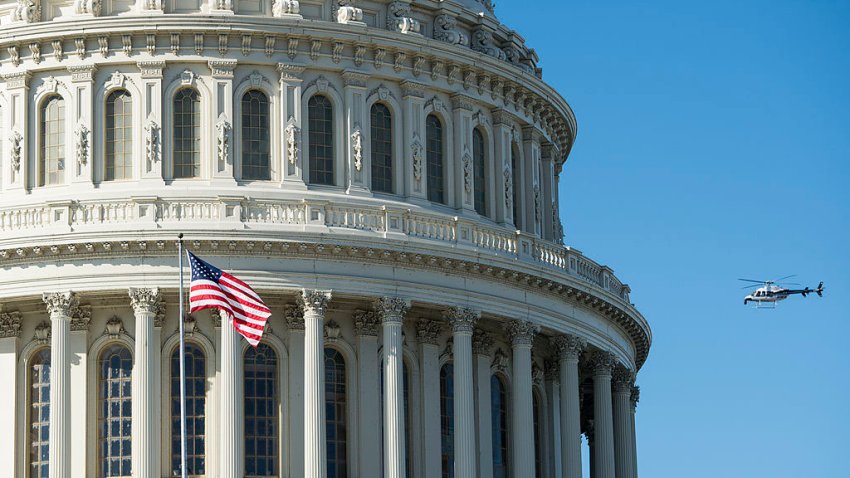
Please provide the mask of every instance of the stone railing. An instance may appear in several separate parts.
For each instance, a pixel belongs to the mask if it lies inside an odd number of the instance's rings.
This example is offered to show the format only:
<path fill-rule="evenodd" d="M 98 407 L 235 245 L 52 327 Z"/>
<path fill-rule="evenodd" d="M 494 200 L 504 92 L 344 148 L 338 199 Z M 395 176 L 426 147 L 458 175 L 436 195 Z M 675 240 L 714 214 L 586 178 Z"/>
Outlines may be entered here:
<path fill-rule="evenodd" d="M 39 234 L 47 235 L 74 232 L 134 232 L 151 228 L 164 229 L 177 226 L 198 229 L 210 228 L 216 230 L 220 225 L 237 224 L 255 229 L 284 227 L 293 231 L 349 230 L 394 239 L 423 241 L 486 252 L 495 255 L 519 260 L 570 275 L 609 292 L 628 304 L 630 289 L 615 277 L 612 270 L 591 260 L 578 251 L 516 230 L 475 219 L 392 206 L 342 205 L 324 201 L 296 200 L 291 201 L 258 199 L 233 196 L 211 199 L 166 199 L 151 197 L 114 201 L 69 201 L 19 208 L 8 207 L 0 208 L 0 229 L 9 245 L 0 242 L 0 248 L 19 246 L 21 240 L 31 241 Z"/>

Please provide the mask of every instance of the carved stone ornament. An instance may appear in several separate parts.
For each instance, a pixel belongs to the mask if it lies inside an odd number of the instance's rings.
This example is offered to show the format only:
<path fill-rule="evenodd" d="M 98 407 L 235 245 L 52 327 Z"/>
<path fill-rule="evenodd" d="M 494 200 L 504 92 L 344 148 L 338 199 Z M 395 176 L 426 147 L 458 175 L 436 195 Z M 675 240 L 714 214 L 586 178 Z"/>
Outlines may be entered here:
<path fill-rule="evenodd" d="M 102 0 L 74 0 L 74 14 L 89 14 L 95 16 L 99 16 L 101 12 L 102 4 Z"/>
<path fill-rule="evenodd" d="M 310 312 L 314 314 L 324 315 L 326 309 L 332 295 L 331 291 L 304 289 L 299 297 L 305 313 Z"/>
<path fill-rule="evenodd" d="M 409 301 L 398 297 L 381 297 L 373 302 L 373 308 L 379 315 L 383 322 L 396 322 L 401 323 L 410 307 Z"/>
<path fill-rule="evenodd" d="M 502 349 L 497 349 L 494 355 L 493 360 L 491 364 L 491 371 L 494 372 L 507 373 L 508 368 L 509 364 L 509 358 Z"/>
<path fill-rule="evenodd" d="M 10 156 L 11 160 L 11 164 L 13 173 L 19 173 L 21 165 L 22 153 L 23 136 L 18 131 L 14 131 L 11 136 L 11 152 Z"/>
<path fill-rule="evenodd" d="M 16 6 L 11 10 L 10 17 L 12 22 L 19 22 L 30 23 L 39 22 L 41 19 L 41 9 L 40 0 L 17 0 Z"/>
<path fill-rule="evenodd" d="M 487 10 L 488 11 L 492 13 L 494 12 L 495 5 L 493 4 L 492 0 L 476 0 L 478 4 L 479 3 L 482 4 Z"/>
<path fill-rule="evenodd" d="M 334 342 L 340 339 L 341 329 L 337 322 L 333 320 L 330 320 L 324 324 L 324 337 L 327 342 Z"/>
<path fill-rule="evenodd" d="M 612 388 L 615 393 L 631 394 L 631 388 L 633 381 L 633 375 L 631 370 L 619 364 L 614 367 L 612 374 Z"/>
<path fill-rule="evenodd" d="M 151 11 L 163 11 L 163 5 L 162 0 L 142 0 L 142 10 Z"/>
<path fill-rule="evenodd" d="M 74 310 L 78 305 L 78 300 L 75 293 L 71 291 L 66 292 L 62 292 L 44 293 L 42 298 L 51 317 L 70 319 Z"/>
<path fill-rule="evenodd" d="M 424 149 L 421 143 L 418 133 L 414 133 L 413 140 L 411 144 L 413 167 L 413 172 L 414 178 L 417 182 L 421 180 L 422 176 L 422 171 L 424 159 Z"/>
<path fill-rule="evenodd" d="M 453 332 L 459 332 L 472 334 L 474 330 L 474 326 L 477 321 L 479 316 L 476 311 L 468 308 L 454 307 L 443 312 L 443 315 L 452 325 Z"/>
<path fill-rule="evenodd" d="M 84 123 L 79 123 L 75 130 L 75 151 L 77 166 L 80 168 L 88 163 L 90 148 L 89 136 L 91 131 L 89 129 Z"/>
<path fill-rule="evenodd" d="M 214 327 L 221 328 L 222 324 L 222 314 L 220 310 L 216 308 L 212 308 L 214 309 L 209 309 L 210 316 L 213 322 Z"/>
<path fill-rule="evenodd" d="M 291 330 L 299 330 L 303 331 L 305 327 L 303 312 L 302 308 L 297 305 L 286 305 L 284 312 L 284 317 L 288 327 Z"/>
<path fill-rule="evenodd" d="M 354 324 L 355 334 L 358 336 L 378 336 L 380 320 L 377 314 L 373 311 L 356 311 L 354 314 Z"/>
<path fill-rule="evenodd" d="M 454 16 L 447 14 L 442 14 L 435 17 L 434 32 L 434 38 L 437 40 L 452 44 L 455 44 L 465 46 L 469 44 L 469 39 L 467 35 L 457 30 L 457 20 Z"/>
<path fill-rule="evenodd" d="M 630 397 L 632 410 L 634 410 L 640 398 L 640 387 L 636 385 L 633 384 L 631 387 L 631 393 Z"/>
<path fill-rule="evenodd" d="M 501 60 L 506 60 L 506 55 L 504 51 L 495 46 L 492 33 L 482 28 L 473 31 L 471 49 Z"/>
<path fill-rule="evenodd" d="M 300 148 L 299 146 L 300 128 L 296 125 L 296 121 L 294 117 L 290 117 L 284 130 L 287 153 L 289 163 L 293 165 L 297 164 L 299 157 L 299 152 Z"/>
<path fill-rule="evenodd" d="M 552 344 L 557 348 L 560 358 L 578 361 L 579 358 L 586 346 L 586 341 L 579 337 L 571 335 L 554 336 L 551 340 Z"/>
<path fill-rule="evenodd" d="M 546 361 L 544 364 L 544 379 L 548 382 L 556 382 L 560 380 L 560 367 L 558 361 Z"/>
<path fill-rule="evenodd" d="M 533 193 L 534 195 L 534 206 L 535 220 L 538 224 L 541 220 L 541 198 L 540 189 L 539 185 L 534 185 Z"/>
<path fill-rule="evenodd" d="M 51 331 L 51 327 L 50 323 L 46 321 L 42 321 L 35 329 L 34 334 L 34 339 L 36 343 L 44 345 L 50 343 Z"/>
<path fill-rule="evenodd" d="M 439 357 L 441 361 L 447 361 L 453 359 L 453 338 L 449 337 L 447 341 L 445 347 L 441 353 Z"/>
<path fill-rule="evenodd" d="M 15 311 L 13 312 L 0 312 L 0 339 L 5 338 L 20 338 L 20 333 L 22 318 L 22 313 Z"/>
<path fill-rule="evenodd" d="M 338 23 L 345 24 L 355 22 L 362 22 L 363 18 L 363 10 L 354 6 L 356 0 L 337 0 L 338 8 L 335 15 Z"/>
<path fill-rule="evenodd" d="M 467 194 L 471 194 L 473 189 L 472 184 L 473 179 L 472 174 L 472 157 L 467 147 L 465 150 L 462 159 L 463 173 L 463 177 L 464 189 Z"/>
<path fill-rule="evenodd" d="M 505 330 L 513 346 L 532 346 L 534 338 L 540 331 L 540 326 L 529 321 L 511 320 L 505 324 Z"/>
<path fill-rule="evenodd" d="M 417 340 L 423 344 L 438 345 L 438 337 L 441 329 L 441 325 L 438 321 L 425 319 L 420 319 L 416 324 Z"/>
<path fill-rule="evenodd" d="M 184 316 L 183 322 L 184 332 L 185 336 L 189 337 L 193 336 L 197 328 L 197 321 L 195 317 L 189 313 Z"/>
<path fill-rule="evenodd" d="M 123 322 L 121 318 L 117 316 L 114 316 L 106 322 L 105 334 L 112 338 L 116 338 L 126 332 L 123 326 Z"/>
<path fill-rule="evenodd" d="M 196 80 L 196 76 L 195 73 L 188 69 L 183 71 L 180 75 L 180 79 L 181 85 L 185 86 L 189 86 L 193 85 Z"/>
<path fill-rule="evenodd" d="M 115 89 L 124 87 L 126 78 L 124 74 L 120 72 L 116 71 L 111 74 L 109 82 L 105 85 L 107 89 Z"/>
<path fill-rule="evenodd" d="M 233 5 L 232 0 L 213 0 L 212 4 L 214 5 L 214 10 L 227 11 L 233 11 Z"/>
<path fill-rule="evenodd" d="M 355 125 L 354 130 L 351 136 L 351 140 L 352 154 L 356 171 L 361 171 L 363 163 L 363 157 L 362 134 L 361 129 L 359 125 Z"/>
<path fill-rule="evenodd" d="M 494 340 L 491 333 L 476 327 L 473 333 L 472 342 L 472 351 L 474 355 L 482 355 L 489 356 L 493 345 L 494 345 Z"/>
<path fill-rule="evenodd" d="M 296 15 L 300 14 L 300 5 L 299 1 L 295 0 L 274 0 L 272 7 L 273 15 L 276 17 L 282 17 L 285 15 Z"/>
<path fill-rule="evenodd" d="M 159 161 L 160 155 L 160 128 L 153 118 L 148 118 L 144 127 L 145 149 L 145 158 L 151 165 Z"/>
<path fill-rule="evenodd" d="M 40 95 L 48 93 L 56 93 L 58 90 L 58 81 L 52 75 L 43 81 L 36 91 L 37 94 Z"/>
<path fill-rule="evenodd" d="M 511 212 L 513 205 L 513 188 L 512 173 L 510 169 L 506 167 L 503 172 L 504 180 L 505 202 L 506 210 Z M 516 221 L 517 217 L 513 219 Z"/>
<path fill-rule="evenodd" d="M 596 351 L 591 356 L 589 362 L 590 367 L 593 372 L 594 376 L 603 375 L 611 375 L 613 369 L 617 362 L 614 355 L 610 352 L 604 351 Z"/>
<path fill-rule="evenodd" d="M 86 305 L 82 305 L 75 308 L 72 312 L 70 323 L 70 331 L 87 331 L 90 325 L 92 312 L 91 310 L 91 306 Z"/>
<path fill-rule="evenodd" d="M 543 383 L 545 376 L 543 369 L 539 367 L 538 363 L 532 363 L 532 382 L 539 385 Z"/>
<path fill-rule="evenodd" d="M 131 305 L 136 315 L 143 314 L 151 314 L 155 315 L 159 313 L 162 303 L 162 299 L 158 288 L 131 288 L 127 291 L 131 301 Z"/>
<path fill-rule="evenodd" d="M 218 160 L 222 163 L 229 164 L 230 156 L 230 145 L 231 141 L 230 139 L 232 127 L 225 114 L 223 112 L 219 117 L 215 125 L 216 130 L 217 150 Z"/>
<path fill-rule="evenodd" d="M 390 30 L 406 34 L 413 33 L 419 33 L 421 29 L 420 22 L 410 17 L 411 7 L 407 1 L 393 1 L 388 5 L 387 28 Z"/>

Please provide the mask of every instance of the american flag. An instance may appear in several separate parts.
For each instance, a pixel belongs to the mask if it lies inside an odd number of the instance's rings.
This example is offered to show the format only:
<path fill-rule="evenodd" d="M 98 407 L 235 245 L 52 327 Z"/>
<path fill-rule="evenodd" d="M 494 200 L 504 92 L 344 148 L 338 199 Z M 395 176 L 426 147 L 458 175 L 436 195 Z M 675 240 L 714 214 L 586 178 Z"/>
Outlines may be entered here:
<path fill-rule="evenodd" d="M 225 317 L 229 318 L 234 328 L 247 339 L 252 346 L 256 347 L 260 341 L 268 318 L 271 314 L 270 310 L 256 293 L 246 283 L 200 259 L 187 250 L 191 271 L 191 276 L 189 300 L 190 312 L 194 312 L 212 308 L 219 309 Z"/>

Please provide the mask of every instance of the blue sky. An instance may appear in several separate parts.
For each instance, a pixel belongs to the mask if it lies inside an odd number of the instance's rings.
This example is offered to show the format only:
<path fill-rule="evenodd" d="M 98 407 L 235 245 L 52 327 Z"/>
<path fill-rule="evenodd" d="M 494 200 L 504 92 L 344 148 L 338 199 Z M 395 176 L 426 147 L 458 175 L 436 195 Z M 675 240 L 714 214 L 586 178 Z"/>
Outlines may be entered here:
<path fill-rule="evenodd" d="M 613 269 L 633 290 L 632 299 L 653 326 L 654 340 L 649 359 L 637 378 L 643 390 L 638 410 L 638 461 L 643 478 L 847 477 L 846 457 L 850 440 L 850 308 L 850 247 L 850 38 L 850 2 L 809 0 L 688 1 L 502 0 L 497 6 L 498 17 L 521 33 L 540 55 L 545 78 L 570 102 L 578 117 L 579 135 L 560 182 L 566 242 Z M 806 286 L 825 280 L 826 297 L 791 298 L 772 311 L 745 308 L 739 277 L 774 278 L 792 274 Z"/>

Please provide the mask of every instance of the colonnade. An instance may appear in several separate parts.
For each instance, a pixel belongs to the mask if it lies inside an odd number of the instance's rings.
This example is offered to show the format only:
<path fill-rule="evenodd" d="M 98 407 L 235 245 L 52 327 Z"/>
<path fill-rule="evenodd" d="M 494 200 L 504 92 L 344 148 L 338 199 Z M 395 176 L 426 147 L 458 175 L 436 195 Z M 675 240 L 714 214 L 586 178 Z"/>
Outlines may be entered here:
<path fill-rule="evenodd" d="M 549 338 L 557 353 L 557 374 L 550 374 L 559 402 L 550 404 L 552 427 L 558 427 L 559 445 L 549 447 L 558 463 L 551 468 L 553 477 L 578 478 L 582 476 L 581 452 L 580 359 L 585 352 L 593 380 L 593 416 L 591 448 L 591 478 L 637 478 L 634 417 L 638 393 L 632 372 L 618 363 L 612 353 L 603 351 L 586 352 L 585 340 L 571 335 L 560 335 Z M 454 375 L 454 477 L 469 478 L 491 475 L 489 388 L 491 336 L 476 326 L 480 314 L 468 308 L 449 308 L 443 315 L 451 326 Z M 299 311 L 287 310 L 287 319 L 297 341 L 303 337 L 300 351 L 293 343 L 292 354 L 304 353 L 303 370 L 291 370 L 290 400 L 297 401 L 297 388 L 303 382 L 303 417 L 293 419 L 291 426 L 303 431 L 303 455 L 292 457 L 295 476 L 326 478 L 324 371 L 325 313 L 332 296 L 330 291 L 302 290 Z M 411 303 L 398 297 L 382 297 L 373 302 L 373 312 L 354 316 L 359 350 L 369 356 L 377 356 L 377 327 L 383 328 L 383 477 L 402 478 L 406 475 L 402 326 Z M 132 459 L 134 477 L 158 477 L 160 468 L 155 426 L 159 365 L 157 360 L 162 300 L 158 289 L 130 289 L 129 294 L 135 317 L 135 364 L 133 370 Z M 69 389 L 69 336 L 79 305 L 74 292 L 43 294 L 51 320 L 50 431 L 50 478 L 71 478 L 69 458 L 71 409 Z M 532 344 L 540 328 L 529 321 L 510 320 L 503 325 L 512 347 L 511 384 L 511 476 L 535 477 L 535 447 L 545 446 L 534 439 Z M 222 478 L 236 478 L 244 475 L 242 432 L 241 349 L 238 336 L 231 326 L 221 326 L 221 388 L 219 404 L 220 438 L 218 471 Z M 421 352 L 423 416 L 439 417 L 439 351 L 436 340 L 440 329 L 436 321 L 419 320 L 416 329 Z M 424 477 L 440 476 L 440 435 L 423 426 Z M 361 407 L 377 406 L 376 383 L 361 386 Z M 380 438 L 372 426 L 362 426 L 359 439 L 377 443 Z M 374 464 L 363 464 L 360 473 L 378 473 Z M 361 367 L 377 366 L 365 360 Z"/>

